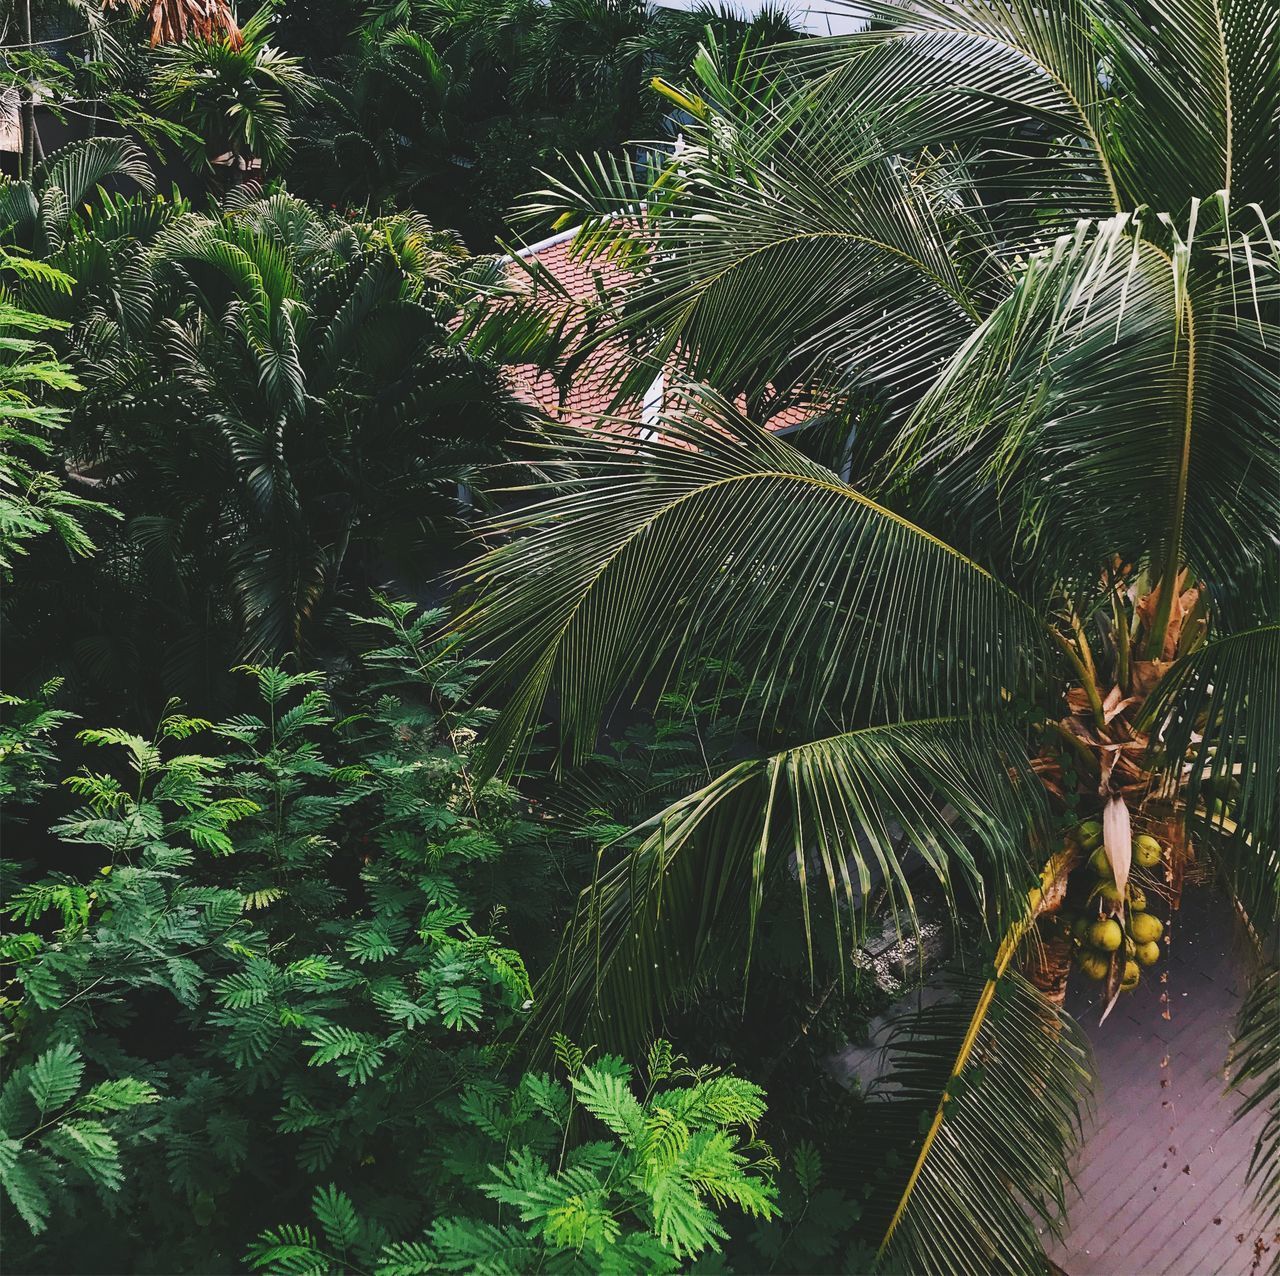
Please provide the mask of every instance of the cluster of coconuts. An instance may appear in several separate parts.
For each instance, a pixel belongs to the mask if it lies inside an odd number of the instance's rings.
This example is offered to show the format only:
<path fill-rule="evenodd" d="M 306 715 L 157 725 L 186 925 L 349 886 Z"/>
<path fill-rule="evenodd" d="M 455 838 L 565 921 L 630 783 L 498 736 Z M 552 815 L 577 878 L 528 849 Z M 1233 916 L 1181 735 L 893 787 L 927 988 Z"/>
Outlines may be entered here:
<path fill-rule="evenodd" d="M 1090 979 L 1101 981 L 1107 977 L 1113 954 L 1124 945 L 1125 960 L 1121 989 L 1128 992 L 1138 985 L 1143 967 L 1154 966 L 1161 954 L 1160 940 L 1163 934 L 1163 924 L 1159 918 L 1148 912 L 1146 894 L 1141 887 L 1131 882 L 1125 890 L 1124 926 L 1113 917 L 1100 914 L 1103 905 L 1114 907 L 1120 903 L 1120 896 L 1102 840 L 1101 824 L 1089 819 L 1077 827 L 1075 837 L 1089 857 L 1089 864 L 1097 880 L 1089 895 L 1089 908 L 1068 923 L 1071 936 L 1077 945 L 1076 962 L 1081 972 Z M 1163 859 L 1163 847 L 1154 837 L 1141 833 L 1132 842 L 1132 863 L 1143 870 L 1154 869 Z"/>

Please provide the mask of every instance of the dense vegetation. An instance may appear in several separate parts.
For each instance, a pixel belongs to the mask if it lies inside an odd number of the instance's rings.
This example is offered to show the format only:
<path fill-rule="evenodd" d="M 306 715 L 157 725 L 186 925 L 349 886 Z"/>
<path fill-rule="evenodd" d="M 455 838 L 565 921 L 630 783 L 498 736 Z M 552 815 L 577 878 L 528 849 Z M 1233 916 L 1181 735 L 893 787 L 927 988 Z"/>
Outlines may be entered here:
<path fill-rule="evenodd" d="M 24 144 L 0 190 L 0 572 L 3 582 L 0 1192 L 7 1266 L 30 1272 L 1024 1272 L 1045 1270 L 1043 1233 L 1061 1226 L 1091 1077 L 1085 1037 L 1063 1009 L 1067 982 L 1093 972 L 1108 1007 L 1133 986 L 1192 865 L 1217 874 L 1265 954 L 1280 912 L 1280 477 L 1279 18 L 1259 0 L 882 5 L 860 36 L 806 39 L 782 12 L 670 11 L 632 0 L 289 0 L 237 15 L 225 0 L 76 3 L 22 7 L 0 61 L 0 85 L 16 89 Z M 1261 959 L 1233 1060 L 1246 1108 L 1268 1110 L 1254 1170 L 1265 1218 L 1280 1219 L 1275 976 Z M 669 389 L 657 429 L 542 420 L 513 390 L 509 364 L 535 362 L 566 380 L 603 361 L 625 419 L 661 371 Z M 584 298 L 516 284 L 495 255 L 512 236 L 582 224 L 572 252 L 628 281 Z M 890 1009 L 893 1027 L 873 1077 L 842 1078 L 839 1057 Z M 800 404 L 813 421 L 785 438 L 758 423 Z M 928 974 L 930 997 L 890 1006 Z"/>

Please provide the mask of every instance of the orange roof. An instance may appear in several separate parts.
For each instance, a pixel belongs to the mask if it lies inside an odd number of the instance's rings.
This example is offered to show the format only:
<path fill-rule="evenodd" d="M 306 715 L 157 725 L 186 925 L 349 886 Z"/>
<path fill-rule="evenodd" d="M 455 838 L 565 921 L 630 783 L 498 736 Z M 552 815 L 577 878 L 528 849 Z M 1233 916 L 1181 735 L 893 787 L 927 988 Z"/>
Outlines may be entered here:
<path fill-rule="evenodd" d="M 613 298 L 629 286 L 633 272 L 627 264 L 605 257 L 587 258 L 572 251 L 577 228 L 527 247 L 507 262 L 508 279 L 521 286 L 534 302 L 543 292 L 550 306 L 576 303 L 584 307 Z M 546 415 L 563 419 L 596 422 L 606 413 L 616 393 L 622 354 L 603 346 L 585 364 L 563 378 L 535 364 L 515 365 L 511 370 L 517 396 Z M 801 404 L 782 408 L 764 423 L 770 431 L 786 431 L 812 420 L 819 412 L 814 406 Z M 655 408 L 661 407 L 662 386 L 655 386 L 645 400 Z M 679 364 L 673 356 L 666 369 L 666 376 L 679 375 Z M 544 269 L 556 281 L 556 290 L 538 278 Z M 642 411 L 645 405 L 636 403 L 630 412 Z M 739 400 L 739 408 L 745 410 L 745 400 Z"/>

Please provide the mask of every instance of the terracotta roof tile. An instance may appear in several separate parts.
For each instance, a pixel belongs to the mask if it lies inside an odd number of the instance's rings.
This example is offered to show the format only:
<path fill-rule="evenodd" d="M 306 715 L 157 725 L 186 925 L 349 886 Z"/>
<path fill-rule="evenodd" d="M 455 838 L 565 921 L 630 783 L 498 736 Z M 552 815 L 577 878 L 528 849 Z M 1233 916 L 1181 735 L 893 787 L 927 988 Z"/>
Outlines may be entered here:
<path fill-rule="evenodd" d="M 537 263 L 533 271 L 515 259 L 508 263 L 507 272 L 513 283 L 522 284 L 533 301 L 545 293 L 550 306 L 564 301 L 537 278 L 542 269 L 552 276 L 569 299 L 586 305 L 625 289 L 633 274 L 626 265 L 610 259 L 574 257 L 572 232 L 529 247 L 520 255 Z M 595 423 L 607 410 L 615 395 L 620 355 L 603 347 L 589 363 L 577 369 L 564 386 L 554 373 L 532 364 L 516 365 L 511 370 L 517 396 L 549 417 Z M 774 414 L 766 423 L 770 430 L 787 430 L 814 418 L 819 409 L 810 405 L 791 405 Z M 667 374 L 679 376 L 679 364 L 674 359 L 668 364 Z M 638 416 L 642 405 L 638 401 L 626 411 Z M 745 400 L 737 405 L 745 411 Z"/>

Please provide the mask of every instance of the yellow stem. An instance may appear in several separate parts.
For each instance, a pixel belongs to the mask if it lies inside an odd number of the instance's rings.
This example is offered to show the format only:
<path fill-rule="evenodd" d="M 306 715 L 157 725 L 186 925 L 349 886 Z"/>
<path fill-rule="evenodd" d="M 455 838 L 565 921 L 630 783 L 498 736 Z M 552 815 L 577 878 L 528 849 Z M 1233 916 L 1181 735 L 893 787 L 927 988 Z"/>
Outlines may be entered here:
<path fill-rule="evenodd" d="M 1023 938 L 1035 921 L 1034 910 L 1016 922 L 1004 938 L 996 954 L 993 973 L 982 990 L 952 1070 L 904 1191 L 878 1251 L 877 1257 L 883 1256 L 904 1214 L 923 1169 L 930 1151 L 944 1120 L 947 1088 L 964 1070 L 975 1046 L 983 1023 L 993 1000 L 998 984 Z M 1050 859 L 1046 869 L 1055 865 L 1055 859 Z"/>
<path fill-rule="evenodd" d="M 1146 643 L 1146 657 L 1151 660 L 1158 660 L 1162 657 L 1165 638 L 1170 620 L 1181 568 L 1181 549 L 1194 414 L 1194 398 L 1196 367 L 1196 337 L 1194 313 L 1189 297 L 1183 301 L 1187 330 L 1187 373 L 1182 437 L 1178 472 L 1174 493 L 1173 521 L 1169 531 L 1165 560 L 1158 583 L 1159 593 L 1156 609 Z"/>
<path fill-rule="evenodd" d="M 1055 628 L 1050 627 L 1049 631 L 1070 662 L 1076 675 L 1088 698 L 1095 722 L 1099 729 L 1105 728 L 1106 723 L 1105 714 L 1095 677 L 1091 675 L 1075 646 Z"/>

